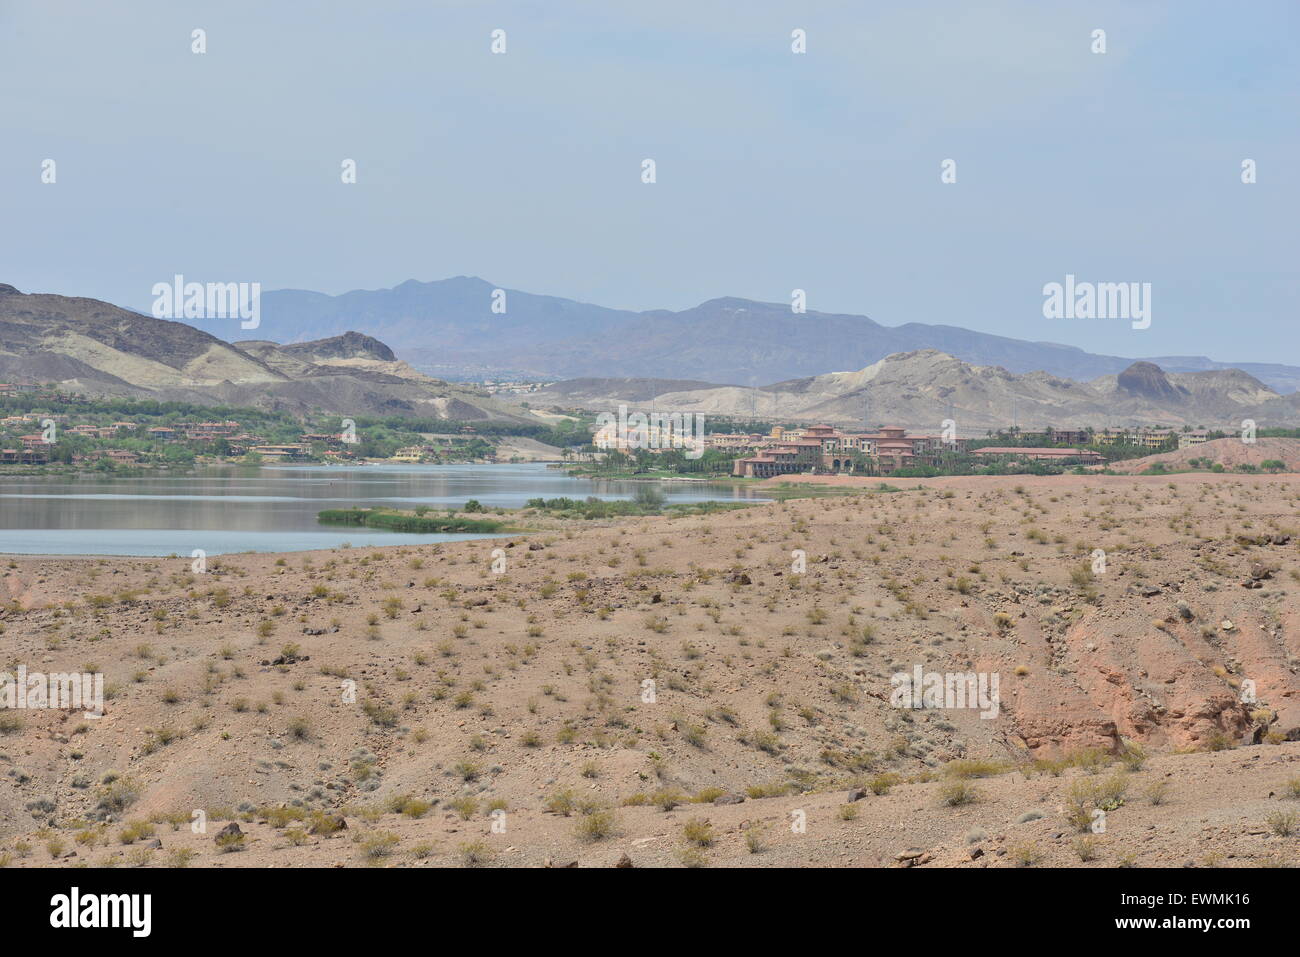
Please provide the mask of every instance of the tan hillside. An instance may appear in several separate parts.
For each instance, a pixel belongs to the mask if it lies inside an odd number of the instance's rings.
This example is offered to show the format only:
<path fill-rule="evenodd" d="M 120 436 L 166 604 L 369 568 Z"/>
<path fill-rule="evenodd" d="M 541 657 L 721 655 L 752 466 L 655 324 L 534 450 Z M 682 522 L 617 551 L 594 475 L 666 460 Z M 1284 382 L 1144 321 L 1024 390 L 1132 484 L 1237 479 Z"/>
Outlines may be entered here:
<path fill-rule="evenodd" d="M 260 339 L 232 345 L 187 324 L 160 320 L 95 300 L 51 295 L 26 295 L 9 285 L 0 285 L 0 378 L 17 382 L 54 383 L 64 390 L 96 395 L 131 396 L 209 404 L 229 404 L 272 409 L 296 414 L 328 412 L 344 415 L 396 415 L 474 420 L 533 421 L 522 409 L 473 387 L 453 385 L 416 372 L 380 341 L 354 332 L 319 341 L 283 346 Z"/>
<path fill-rule="evenodd" d="M 1108 467 L 1111 471 L 1128 474 L 1140 473 L 1159 462 L 1169 469 L 1181 469 L 1193 467 L 1188 463 L 1195 460 L 1221 464 L 1225 469 L 1233 470 L 1245 464 L 1259 469 L 1265 461 L 1280 461 L 1286 464 L 1286 471 L 1300 471 L 1300 439 L 1262 437 L 1250 444 L 1235 436 L 1204 442 L 1200 445 L 1140 458 L 1112 463 Z"/>
<path fill-rule="evenodd" d="M 27 296 L 10 286 L 0 284 L 0 373 L 25 382 L 34 377 L 55 377 L 110 384 L 127 384 L 142 389 L 176 386 L 202 386 L 224 381 L 243 383 L 272 383 L 284 378 L 265 365 L 216 338 L 182 323 L 156 319 L 92 299 L 36 294 Z"/>
<path fill-rule="evenodd" d="M 935 349 L 893 354 L 860 370 L 830 373 L 753 388 L 736 385 L 681 389 L 668 384 L 657 394 L 643 383 L 639 405 L 720 416 L 852 424 L 889 422 L 922 431 L 937 431 L 944 420 L 951 418 L 965 435 L 1016 425 L 1023 427 L 1103 427 L 1132 423 L 1178 427 L 1236 423 L 1258 407 L 1281 401 L 1275 392 L 1240 370 L 1167 374 L 1151 363 L 1139 362 L 1118 375 L 1081 383 L 1043 372 L 1016 374 L 997 366 L 974 366 Z M 608 409 L 625 400 L 620 380 L 609 380 L 603 396 L 597 380 L 584 380 L 581 390 L 561 382 L 533 395 L 536 401 Z M 1287 413 L 1279 408 L 1260 417 L 1268 425 Z"/>

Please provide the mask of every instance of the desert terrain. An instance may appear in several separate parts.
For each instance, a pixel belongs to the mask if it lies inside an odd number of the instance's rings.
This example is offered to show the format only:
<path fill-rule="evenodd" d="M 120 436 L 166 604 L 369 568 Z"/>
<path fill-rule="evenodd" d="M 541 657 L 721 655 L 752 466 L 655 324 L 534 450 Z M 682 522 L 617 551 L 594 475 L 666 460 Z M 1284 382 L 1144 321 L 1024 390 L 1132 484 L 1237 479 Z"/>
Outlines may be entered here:
<path fill-rule="evenodd" d="M 103 717 L 47 708 L 0 712 L 0 864 L 7 866 L 842 866 L 943 867 L 1287 866 L 1300 862 L 1300 641 L 1297 637 L 1300 477 L 1195 474 L 1161 476 L 953 477 L 834 489 L 837 494 L 705 515 L 624 519 L 464 543 L 213 557 L 196 573 L 190 559 L 10 558 L 0 579 L 0 671 L 103 672 L 108 693 Z M 972 708 L 904 708 L 891 701 L 891 676 L 916 670 L 997 675 L 1001 702 L 991 718 Z"/>
<path fill-rule="evenodd" d="M 1234 437 L 1213 440 L 1197 445 L 1129 460 L 1116 461 L 1105 466 L 1111 471 L 1126 474 L 1137 474 L 1158 464 L 1168 470 L 1189 469 L 1193 461 L 1205 461 L 1216 463 L 1229 470 L 1238 470 L 1244 465 L 1264 472 L 1264 462 L 1282 462 L 1288 470 L 1300 466 L 1300 439 L 1269 437 L 1260 438 L 1252 443 L 1245 443 Z"/>

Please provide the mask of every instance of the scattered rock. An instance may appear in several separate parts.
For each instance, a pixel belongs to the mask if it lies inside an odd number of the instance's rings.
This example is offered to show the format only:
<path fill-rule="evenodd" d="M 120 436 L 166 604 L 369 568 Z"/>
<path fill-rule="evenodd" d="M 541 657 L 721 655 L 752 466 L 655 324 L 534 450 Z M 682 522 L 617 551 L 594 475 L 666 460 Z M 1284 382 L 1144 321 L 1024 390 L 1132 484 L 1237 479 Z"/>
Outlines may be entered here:
<path fill-rule="evenodd" d="M 242 839 L 244 835 L 237 822 L 231 821 L 216 834 L 214 838 L 214 842 L 220 845 L 224 839 Z"/>

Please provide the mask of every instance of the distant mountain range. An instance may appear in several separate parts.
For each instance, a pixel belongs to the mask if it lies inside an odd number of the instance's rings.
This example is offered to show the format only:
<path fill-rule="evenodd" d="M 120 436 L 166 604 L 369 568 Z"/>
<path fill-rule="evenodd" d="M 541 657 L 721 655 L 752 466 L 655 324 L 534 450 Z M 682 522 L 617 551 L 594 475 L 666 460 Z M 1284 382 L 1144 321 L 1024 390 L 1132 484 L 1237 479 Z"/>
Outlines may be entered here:
<path fill-rule="evenodd" d="M 531 403 L 612 411 L 622 402 L 640 411 L 699 412 L 708 415 L 782 421 L 819 421 L 843 425 L 898 425 L 920 431 L 939 432 L 945 419 L 953 419 L 960 434 L 970 435 L 1015 424 L 1023 428 L 1152 425 L 1237 429 L 1244 418 L 1254 418 L 1259 426 L 1295 426 L 1300 393 L 1283 397 L 1248 374 L 1236 369 L 1169 374 L 1150 362 L 1135 362 L 1119 373 L 1081 382 L 1040 372 L 1018 375 L 996 366 L 975 366 L 934 349 L 894 354 L 859 370 L 801 378 L 758 387 L 687 385 L 672 381 L 657 383 L 643 379 L 579 379 L 563 381 L 528 396 Z"/>
<path fill-rule="evenodd" d="M 491 419 L 535 423 L 537 419 L 518 407 L 493 399 L 484 390 L 441 382 L 411 368 L 380 341 L 353 331 L 321 340 L 282 346 L 263 340 L 229 343 L 184 323 L 156 319 L 93 299 L 46 295 L 25 295 L 10 285 L 0 284 L 0 381 L 54 383 L 64 390 L 91 394 L 262 408 L 299 414 L 317 412 L 343 415 L 385 415 L 466 420 Z"/>
<path fill-rule="evenodd" d="M 1089 353 L 1076 347 L 990 335 L 954 326 L 913 323 L 890 327 L 858 314 L 792 313 L 789 305 L 736 298 L 712 299 L 688 310 L 635 312 L 505 289 L 505 313 L 492 312 L 495 285 L 472 276 L 429 282 L 407 281 L 391 289 L 352 291 L 336 297 L 297 289 L 263 292 L 259 335 L 281 343 L 328 338 L 353 330 L 379 338 L 417 368 L 445 379 L 513 373 L 541 378 L 634 377 L 753 385 L 866 367 L 892 354 L 934 349 L 979 366 L 999 366 L 1012 373 L 1044 372 L 1081 381 L 1121 373 L 1134 359 Z M 1225 363 L 1198 356 L 1160 356 L 1147 359 L 1170 374 L 1239 368 L 1283 394 L 1300 390 L 1300 367 L 1271 363 Z M 194 322 L 220 339 L 231 336 L 233 319 Z"/>
<path fill-rule="evenodd" d="M 1017 374 L 1002 363 L 974 363 L 933 348 L 896 351 L 851 371 L 825 371 L 843 366 L 851 351 L 830 349 L 826 341 L 858 336 L 856 349 L 901 335 L 864 318 L 815 314 L 796 317 L 776 306 L 722 299 L 683 313 L 637 314 L 608 332 L 599 311 L 566 301 L 508 293 L 509 336 L 497 327 L 460 323 L 462 341 L 486 352 L 485 339 L 499 342 L 507 358 L 526 354 L 518 339 L 557 366 L 704 368 L 712 361 L 732 369 L 736 353 L 758 357 L 757 369 L 820 362 L 819 372 L 759 386 L 724 384 L 698 375 L 573 377 L 527 396 L 532 408 L 612 410 L 618 403 L 715 415 L 840 423 L 895 424 L 931 431 L 951 417 L 966 434 L 1008 425 L 1094 426 L 1140 424 L 1233 428 L 1248 417 L 1262 426 L 1295 426 L 1300 419 L 1300 391 L 1282 395 L 1242 368 L 1174 372 L 1151 362 L 1114 359 L 956 330 L 976 350 L 1006 347 L 1026 361 L 1032 349 L 1073 353 L 1070 363 L 1115 365 L 1119 368 L 1083 381 L 1039 369 Z M 52 295 L 27 295 L 0 284 L 0 380 L 55 383 L 68 391 L 265 408 L 281 411 L 537 423 L 536 414 L 472 386 L 439 380 L 413 368 L 388 344 L 365 332 L 301 323 L 328 336 L 281 344 L 283 314 L 263 301 L 262 339 L 228 342 L 190 325 L 153 318 L 96 300 Z M 566 356 L 543 334 L 549 320 L 552 330 L 587 327 L 590 340 Z M 730 327 L 737 338 L 712 358 L 697 344 Z M 430 285 L 404 284 L 404 295 L 427 301 Z M 662 338 L 654 348 L 628 331 L 635 328 Z M 793 328 L 799 323 L 815 324 L 819 332 Z M 909 326 L 928 335 L 941 327 Z M 490 296 L 491 288 L 482 282 L 477 291 Z"/>

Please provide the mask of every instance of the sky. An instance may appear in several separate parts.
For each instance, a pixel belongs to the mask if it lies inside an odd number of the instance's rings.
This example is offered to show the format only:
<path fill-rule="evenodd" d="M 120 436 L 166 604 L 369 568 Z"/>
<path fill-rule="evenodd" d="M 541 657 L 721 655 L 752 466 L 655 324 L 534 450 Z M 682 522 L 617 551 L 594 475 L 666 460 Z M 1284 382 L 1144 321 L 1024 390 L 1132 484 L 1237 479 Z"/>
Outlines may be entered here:
<path fill-rule="evenodd" d="M 1300 364 L 1296 225 L 1300 201 L 1300 2 L 1271 2 L 818 2 L 375 0 L 359 3 L 0 0 L 0 279 L 25 291 L 88 296 L 147 311 L 153 284 L 172 278 L 337 292 L 474 274 L 501 286 L 629 309 L 682 309 L 722 295 L 783 302 L 803 288 L 809 310 L 865 314 L 884 324 L 941 323 L 1123 356 L 1183 355 Z M 1140 330 L 1124 319 L 1045 318 L 1044 285 L 1076 281 L 1151 283 L 1151 325 Z M 807 53 L 791 52 L 794 29 L 805 30 Z M 941 182 L 941 163 L 956 161 L 956 183 Z M 356 160 L 357 182 L 341 182 L 345 159 Z M 506 53 L 492 53 L 492 31 L 505 30 Z M 641 182 L 645 158 L 656 161 L 656 183 Z M 1244 159 L 1256 162 L 1256 183 L 1241 182 Z M 206 53 L 192 52 L 194 29 L 206 31 Z M 42 182 L 44 160 L 55 160 L 55 182 Z M 1105 53 L 1094 53 L 1094 30 L 1105 30 Z"/>

